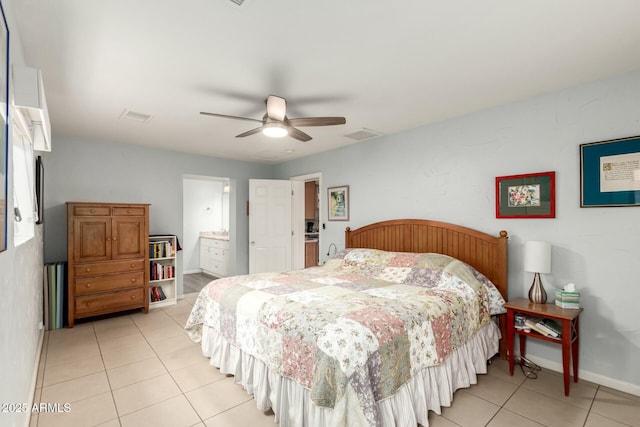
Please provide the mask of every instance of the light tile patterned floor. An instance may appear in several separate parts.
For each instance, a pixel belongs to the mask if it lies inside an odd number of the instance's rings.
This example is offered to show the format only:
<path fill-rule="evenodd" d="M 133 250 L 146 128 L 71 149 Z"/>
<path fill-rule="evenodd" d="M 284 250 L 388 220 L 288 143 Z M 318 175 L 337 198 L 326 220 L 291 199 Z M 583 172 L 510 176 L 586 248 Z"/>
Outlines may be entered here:
<path fill-rule="evenodd" d="M 47 403 L 70 403 L 71 411 L 67 413 L 44 413 L 32 415 L 31 426 L 43 427 L 104 426 L 171 426 L 261 427 L 274 425 L 274 417 L 257 410 L 251 397 L 230 377 L 220 374 L 201 354 L 199 346 L 191 342 L 182 329 L 197 294 L 188 294 L 175 306 L 153 310 L 148 314 L 139 313 L 79 324 L 72 329 L 64 329 L 48 332 L 45 337 L 34 400 Z M 543 370 L 536 379 L 527 379 L 518 368 L 511 378 L 506 361 L 494 360 L 487 375 L 479 376 L 477 385 L 456 392 L 451 408 L 442 408 L 442 415 L 430 413 L 430 426 L 435 427 L 462 426 L 587 426 L 640 426 L 640 398 L 583 381 L 571 384 L 571 396 L 564 397 L 562 375 Z"/>

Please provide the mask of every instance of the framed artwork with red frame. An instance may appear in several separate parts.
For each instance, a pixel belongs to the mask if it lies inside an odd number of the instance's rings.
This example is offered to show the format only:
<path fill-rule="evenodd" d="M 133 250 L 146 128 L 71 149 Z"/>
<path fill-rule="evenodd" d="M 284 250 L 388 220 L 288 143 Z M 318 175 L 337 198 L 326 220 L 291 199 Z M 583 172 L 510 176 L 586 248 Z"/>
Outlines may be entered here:
<path fill-rule="evenodd" d="M 555 218 L 555 171 L 496 177 L 495 181 L 496 203 L 496 218 Z"/>

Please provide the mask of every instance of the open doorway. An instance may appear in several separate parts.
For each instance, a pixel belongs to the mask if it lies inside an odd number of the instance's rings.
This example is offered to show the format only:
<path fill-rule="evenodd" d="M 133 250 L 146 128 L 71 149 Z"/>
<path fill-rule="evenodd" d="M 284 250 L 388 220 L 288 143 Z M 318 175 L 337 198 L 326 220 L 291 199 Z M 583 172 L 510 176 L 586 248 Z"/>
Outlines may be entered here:
<path fill-rule="evenodd" d="M 184 175 L 183 180 L 183 240 L 182 244 L 183 254 L 183 293 L 199 292 L 202 287 L 215 278 L 229 275 L 230 262 L 223 263 L 226 258 L 227 262 L 231 258 L 229 249 L 230 235 L 229 231 L 230 207 L 229 199 L 231 186 L 229 178 L 191 175 Z M 220 243 L 221 249 L 213 254 L 221 261 L 216 263 L 214 268 L 208 267 L 209 258 L 208 254 L 209 240 L 214 243 Z M 203 246 L 207 253 L 203 253 Z"/>
<path fill-rule="evenodd" d="M 321 205 L 320 191 L 321 185 L 321 173 L 315 173 L 291 178 L 292 181 L 304 181 L 304 215 L 294 218 L 295 221 L 303 221 L 304 235 L 304 268 L 320 265 L 321 229 L 322 220 L 321 215 L 322 210 Z"/>

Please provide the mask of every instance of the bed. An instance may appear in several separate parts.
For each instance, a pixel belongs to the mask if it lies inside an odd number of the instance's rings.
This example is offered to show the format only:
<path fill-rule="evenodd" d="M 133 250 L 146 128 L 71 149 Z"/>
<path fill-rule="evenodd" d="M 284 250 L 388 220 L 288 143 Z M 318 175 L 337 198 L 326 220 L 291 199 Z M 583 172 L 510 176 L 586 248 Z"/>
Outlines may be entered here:
<path fill-rule="evenodd" d="M 428 410 L 440 413 L 441 406 L 450 406 L 455 390 L 475 384 L 477 374 L 486 373 L 487 360 L 499 352 L 504 356 L 504 345 L 500 345 L 501 328 L 504 336 L 503 304 L 507 297 L 507 232 L 501 231 L 497 237 L 457 225 L 427 220 L 410 219 L 383 221 L 345 232 L 345 249 L 321 266 L 296 271 L 237 276 L 215 280 L 201 291 L 184 328 L 191 339 L 201 344 L 203 355 L 223 373 L 229 374 L 253 396 L 260 411 L 272 409 L 279 426 L 428 426 Z"/>

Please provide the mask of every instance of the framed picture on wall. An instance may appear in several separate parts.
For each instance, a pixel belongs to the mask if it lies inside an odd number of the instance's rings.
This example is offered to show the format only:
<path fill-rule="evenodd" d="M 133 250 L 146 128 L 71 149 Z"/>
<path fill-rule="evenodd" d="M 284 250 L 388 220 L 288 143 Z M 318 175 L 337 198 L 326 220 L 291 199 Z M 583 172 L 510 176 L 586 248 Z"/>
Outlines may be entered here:
<path fill-rule="evenodd" d="M 536 173 L 496 177 L 495 181 L 496 205 L 496 218 L 555 218 L 555 172 L 542 172 Z"/>
<path fill-rule="evenodd" d="M 44 202 L 44 168 L 42 158 L 42 156 L 37 156 L 36 160 L 35 175 L 35 182 L 36 202 L 37 206 L 36 207 L 37 217 L 36 224 L 42 224 L 44 221 L 44 210 L 43 206 Z"/>
<path fill-rule="evenodd" d="M 332 187 L 328 188 L 328 208 L 329 212 L 328 219 L 331 221 L 335 220 L 348 221 L 349 219 L 349 186 L 341 186 L 339 187 Z"/>
<path fill-rule="evenodd" d="M 6 249 L 7 237 L 7 222 L 8 218 L 7 211 L 8 153 L 8 129 L 7 120 L 8 116 L 9 84 L 8 74 L 9 66 L 9 32 L 2 3 L 0 3 L 0 108 L 0 193 L 0 253 Z"/>
<path fill-rule="evenodd" d="M 581 190 L 580 207 L 587 207 L 640 206 L 640 136 L 631 137 L 584 144 L 580 145 L 580 186 Z"/>

